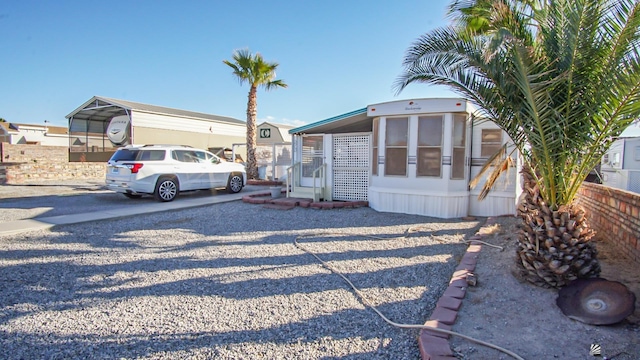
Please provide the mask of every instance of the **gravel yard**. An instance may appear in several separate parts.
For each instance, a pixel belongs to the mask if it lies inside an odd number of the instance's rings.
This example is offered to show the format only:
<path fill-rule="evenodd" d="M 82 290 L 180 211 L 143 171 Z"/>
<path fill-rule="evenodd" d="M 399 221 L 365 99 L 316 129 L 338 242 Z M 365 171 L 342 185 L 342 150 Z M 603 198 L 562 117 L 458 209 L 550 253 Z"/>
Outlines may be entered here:
<path fill-rule="evenodd" d="M 334 359 L 420 359 L 416 331 L 393 328 L 362 304 L 346 283 L 292 243 L 296 237 L 306 235 L 298 241 L 346 275 L 391 321 L 423 324 L 428 318 L 467 246 L 462 241 L 474 234 L 484 221 L 446 220 L 399 214 L 380 213 L 368 208 L 320 210 L 297 208 L 286 211 L 272 210 L 238 201 L 185 210 L 152 214 L 126 219 L 62 226 L 50 230 L 0 237 L 0 347 L 6 359 L 133 358 Z"/>

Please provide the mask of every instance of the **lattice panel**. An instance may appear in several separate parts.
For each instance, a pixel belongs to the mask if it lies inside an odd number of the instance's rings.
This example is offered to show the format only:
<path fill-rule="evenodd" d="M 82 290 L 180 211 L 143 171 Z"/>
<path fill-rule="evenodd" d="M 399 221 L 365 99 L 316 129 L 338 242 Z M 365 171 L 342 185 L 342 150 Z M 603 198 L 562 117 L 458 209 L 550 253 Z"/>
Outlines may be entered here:
<path fill-rule="evenodd" d="M 333 200 L 345 200 L 349 201 L 358 200 L 368 200 L 369 174 L 369 170 L 334 170 L 333 187 Z"/>
<path fill-rule="evenodd" d="M 365 135 L 359 136 L 335 136 L 333 142 L 333 148 L 334 167 L 342 167 L 369 168 L 370 161 L 369 136 Z"/>
<path fill-rule="evenodd" d="M 333 199 L 350 201 L 357 200 L 367 200 L 370 174 L 370 141 L 368 135 L 350 135 L 346 136 L 334 136 L 333 141 Z"/>

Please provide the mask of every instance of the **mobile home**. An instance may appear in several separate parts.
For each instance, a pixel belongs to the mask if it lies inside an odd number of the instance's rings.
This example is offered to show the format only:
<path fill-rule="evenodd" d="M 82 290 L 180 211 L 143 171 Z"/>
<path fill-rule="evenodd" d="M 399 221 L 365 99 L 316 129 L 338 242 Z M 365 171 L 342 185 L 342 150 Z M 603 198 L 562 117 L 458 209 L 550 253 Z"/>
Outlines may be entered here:
<path fill-rule="evenodd" d="M 455 98 L 428 98 L 403 100 L 369 105 L 364 108 L 290 130 L 293 137 L 293 162 L 289 175 L 290 187 L 288 197 L 312 197 L 316 200 L 366 200 L 371 208 L 380 211 L 423 215 L 444 218 L 514 214 L 519 186 L 516 168 L 497 185 L 487 198 L 481 202 L 477 200 L 480 189 L 469 189 L 469 181 L 477 175 L 484 162 L 504 144 L 509 142 L 508 136 L 494 124 L 477 117 L 476 111 L 467 100 Z"/>
<path fill-rule="evenodd" d="M 602 183 L 608 186 L 633 192 L 640 193 L 640 136 L 622 136 L 614 141 L 603 157 L 600 169 L 601 169 Z"/>

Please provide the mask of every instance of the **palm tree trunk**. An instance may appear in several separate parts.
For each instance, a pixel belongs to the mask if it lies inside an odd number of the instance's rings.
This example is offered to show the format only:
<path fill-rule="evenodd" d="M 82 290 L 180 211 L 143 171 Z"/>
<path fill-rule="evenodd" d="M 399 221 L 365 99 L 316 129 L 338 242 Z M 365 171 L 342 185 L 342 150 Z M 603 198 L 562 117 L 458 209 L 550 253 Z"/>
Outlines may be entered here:
<path fill-rule="evenodd" d="M 543 287 L 561 287 L 578 278 L 598 277 L 600 273 L 600 264 L 596 258 L 597 252 L 591 240 L 595 233 L 588 223 L 586 217 L 586 212 L 583 207 L 575 204 L 563 206 L 554 211 L 547 206 L 540 195 L 539 190 L 530 168 L 524 168 L 522 172 L 523 176 L 523 196 L 518 205 L 518 214 L 524 221 L 518 234 L 517 261 L 521 274 L 528 281 Z"/>
<path fill-rule="evenodd" d="M 246 170 L 248 179 L 258 179 L 258 173 L 256 157 L 256 139 L 257 127 L 256 123 L 257 111 L 257 86 L 252 85 L 248 94 L 247 115 L 247 124 L 246 139 L 247 153 Z"/>

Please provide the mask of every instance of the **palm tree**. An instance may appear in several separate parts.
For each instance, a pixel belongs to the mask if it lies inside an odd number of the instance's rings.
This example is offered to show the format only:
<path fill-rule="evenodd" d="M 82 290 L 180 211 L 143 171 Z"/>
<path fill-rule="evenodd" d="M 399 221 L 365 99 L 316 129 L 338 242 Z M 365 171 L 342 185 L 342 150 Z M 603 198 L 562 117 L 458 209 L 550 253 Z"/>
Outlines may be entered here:
<path fill-rule="evenodd" d="M 281 80 L 276 80 L 276 70 L 279 64 L 275 62 L 266 62 L 259 52 L 253 55 L 247 48 L 240 50 L 236 50 L 233 55 L 233 62 L 226 60 L 222 61 L 233 69 L 233 73 L 237 78 L 241 85 L 246 82 L 250 84 L 246 114 L 247 130 L 246 138 L 247 152 L 247 159 L 246 163 L 247 175 L 249 179 L 258 179 L 258 172 L 255 152 L 256 146 L 256 137 L 257 127 L 256 123 L 257 113 L 257 87 L 263 87 L 266 91 L 279 87 L 286 88 L 288 85 Z"/>
<path fill-rule="evenodd" d="M 615 137 L 640 116 L 640 4 L 639 0 L 476 0 L 457 0 L 451 6 L 455 25 L 437 29 L 420 37 L 407 51 L 404 61 L 404 70 L 395 83 L 399 92 L 413 82 L 445 85 L 467 98 L 479 108 L 480 115 L 494 122 L 509 135 L 523 162 L 524 191 L 517 208 L 519 217 L 523 220 L 519 235 L 517 262 L 528 280 L 542 286 L 560 287 L 577 278 L 598 276 L 600 271 L 595 248 L 590 240 L 595 234 L 588 224 L 584 209 L 573 201 L 586 175 L 597 165 Z M 495 179 L 495 174 L 506 168 L 510 158 L 505 149 L 491 159 L 494 173 L 489 179 Z M 490 188 L 493 184 L 489 181 L 484 188 Z"/>

